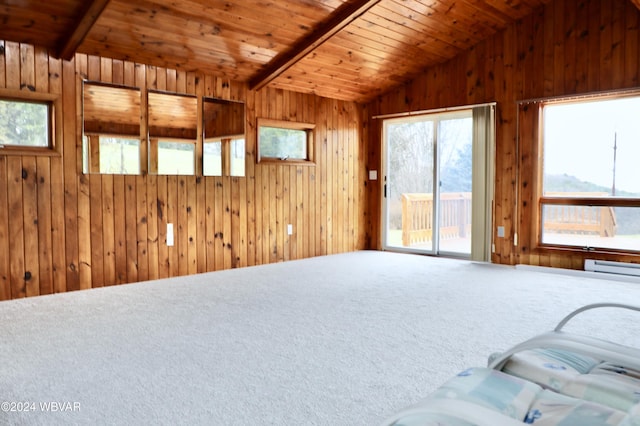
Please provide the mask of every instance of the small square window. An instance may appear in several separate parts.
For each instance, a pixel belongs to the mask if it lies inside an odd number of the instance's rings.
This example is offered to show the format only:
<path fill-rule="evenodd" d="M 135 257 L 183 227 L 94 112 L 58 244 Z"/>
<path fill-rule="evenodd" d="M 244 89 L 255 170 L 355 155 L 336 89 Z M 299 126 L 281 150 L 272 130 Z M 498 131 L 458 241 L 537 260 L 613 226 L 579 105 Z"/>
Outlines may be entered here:
<path fill-rule="evenodd" d="M 7 146 L 37 148 L 51 148 L 50 115 L 51 104 L 47 102 L 38 102 L 32 101 L 0 99 L 0 145 Z"/>
<path fill-rule="evenodd" d="M 285 162 L 289 162 L 297 164 L 313 163 L 313 130 L 315 126 L 312 124 L 274 120 L 258 119 L 258 161 Z"/>

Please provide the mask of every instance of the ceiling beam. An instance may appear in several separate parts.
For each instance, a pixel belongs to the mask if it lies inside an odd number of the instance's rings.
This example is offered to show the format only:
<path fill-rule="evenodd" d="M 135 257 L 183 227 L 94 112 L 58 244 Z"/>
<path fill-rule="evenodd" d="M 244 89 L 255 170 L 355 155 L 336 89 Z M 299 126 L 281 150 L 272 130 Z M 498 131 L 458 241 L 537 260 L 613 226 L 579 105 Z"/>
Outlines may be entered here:
<path fill-rule="evenodd" d="M 632 2 L 639 10 L 640 8 L 640 0 L 632 0 Z"/>
<path fill-rule="evenodd" d="M 326 21 L 307 36 L 301 39 L 289 50 L 273 58 L 270 62 L 266 64 L 265 68 L 252 78 L 249 82 L 249 88 L 252 90 L 259 90 L 265 86 L 337 33 L 381 1 L 379 0 L 355 0 L 350 2 L 345 3 L 333 12 Z"/>
<path fill-rule="evenodd" d="M 78 48 L 82 43 L 89 32 L 109 2 L 109 0 L 94 0 L 92 1 L 87 1 L 85 9 L 83 13 L 71 32 L 61 45 L 58 51 L 58 57 L 67 60 L 72 59 Z"/>

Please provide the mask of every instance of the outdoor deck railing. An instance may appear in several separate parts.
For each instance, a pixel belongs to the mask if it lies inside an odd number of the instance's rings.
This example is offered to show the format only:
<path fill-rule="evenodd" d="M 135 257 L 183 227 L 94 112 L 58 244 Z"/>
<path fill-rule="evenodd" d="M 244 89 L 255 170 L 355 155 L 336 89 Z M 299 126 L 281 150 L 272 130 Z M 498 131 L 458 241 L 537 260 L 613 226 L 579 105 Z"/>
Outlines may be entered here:
<path fill-rule="evenodd" d="M 431 241 L 433 234 L 433 195 L 424 193 L 404 193 L 402 197 L 402 239 L 404 247 Z M 440 195 L 440 239 L 464 238 L 469 236 L 471 225 L 471 193 L 444 193 Z"/>
<path fill-rule="evenodd" d="M 596 234 L 602 237 L 614 237 L 616 232 L 616 221 L 614 208 L 608 207 L 553 205 L 549 204 L 544 206 L 544 231 L 550 232 L 580 234 Z M 401 195 L 402 203 L 402 246 L 410 246 L 433 240 L 433 195 L 425 193 L 406 193 Z M 440 239 L 469 238 L 471 226 L 471 192 L 463 193 L 445 193 L 440 195 Z"/>

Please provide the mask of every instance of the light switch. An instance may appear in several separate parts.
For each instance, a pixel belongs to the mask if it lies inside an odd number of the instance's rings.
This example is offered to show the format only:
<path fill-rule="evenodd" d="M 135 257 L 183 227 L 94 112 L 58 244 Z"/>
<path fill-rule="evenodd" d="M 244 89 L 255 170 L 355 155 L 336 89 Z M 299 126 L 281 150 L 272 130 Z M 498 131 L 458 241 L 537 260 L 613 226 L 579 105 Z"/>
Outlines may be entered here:
<path fill-rule="evenodd" d="M 505 236 L 505 230 L 504 226 L 498 226 L 497 229 L 497 237 L 504 238 Z"/>
<path fill-rule="evenodd" d="M 377 181 L 377 170 L 369 170 L 369 180 L 375 181 L 376 179 Z"/>
<path fill-rule="evenodd" d="M 293 226 L 292 224 L 288 224 L 287 227 L 287 235 L 292 235 L 293 233 Z"/>

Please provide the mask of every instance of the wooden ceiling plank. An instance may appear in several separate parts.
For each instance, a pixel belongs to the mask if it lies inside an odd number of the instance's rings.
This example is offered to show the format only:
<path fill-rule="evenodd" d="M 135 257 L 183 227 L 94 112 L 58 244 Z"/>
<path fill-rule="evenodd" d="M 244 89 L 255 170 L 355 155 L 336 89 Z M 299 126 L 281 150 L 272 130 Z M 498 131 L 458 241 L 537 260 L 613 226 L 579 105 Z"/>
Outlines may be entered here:
<path fill-rule="evenodd" d="M 332 14 L 328 21 L 320 26 L 307 37 L 304 38 L 289 51 L 284 54 L 276 56 L 266 67 L 262 72 L 250 80 L 248 88 L 258 90 L 263 87 L 276 78 L 323 43 L 377 4 L 381 0 L 356 0 L 350 3 L 346 3 Z"/>
<path fill-rule="evenodd" d="M 61 44 L 57 55 L 64 60 L 70 60 L 75 54 L 78 48 L 82 43 L 89 32 L 104 10 L 109 2 L 109 0 L 93 0 L 88 3 L 84 12 L 73 28 L 66 40 Z"/>
<path fill-rule="evenodd" d="M 640 0 L 631 0 L 634 5 L 639 9 L 640 9 Z"/>

